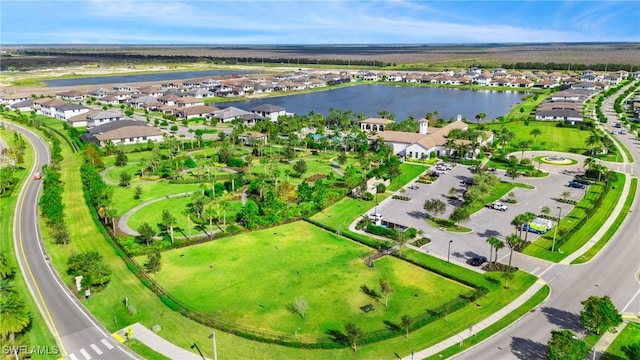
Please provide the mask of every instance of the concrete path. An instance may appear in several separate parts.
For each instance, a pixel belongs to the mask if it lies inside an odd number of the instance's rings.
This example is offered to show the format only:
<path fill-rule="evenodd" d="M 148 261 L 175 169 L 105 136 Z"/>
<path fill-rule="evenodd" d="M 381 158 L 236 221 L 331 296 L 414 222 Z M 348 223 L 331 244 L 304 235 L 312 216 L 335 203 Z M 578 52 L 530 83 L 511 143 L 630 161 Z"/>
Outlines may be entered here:
<path fill-rule="evenodd" d="M 593 355 L 593 351 L 597 352 L 593 358 L 600 359 L 607 349 L 628 323 L 624 320 L 623 323 L 616 327 L 615 331 L 608 331 L 604 334 L 602 336 L 599 340 L 595 345 L 593 349 L 591 354 Z M 587 357 L 590 358 L 592 357 Z"/>
<path fill-rule="evenodd" d="M 124 339 L 128 338 L 126 335 L 131 327 L 131 337 L 141 342 L 158 353 L 170 359 L 191 360 L 199 360 L 203 359 L 197 354 L 186 350 L 168 341 L 163 338 L 139 323 L 135 323 L 127 327 L 118 331 L 117 334 Z"/>
<path fill-rule="evenodd" d="M 460 332 L 435 345 L 417 352 L 404 358 L 404 360 L 421 359 L 434 355 L 450 347 L 463 342 L 478 332 L 487 328 L 513 311 L 528 300 L 540 289 L 546 285 L 543 281 L 538 280 L 518 298 L 500 310 L 477 324 L 473 324 L 471 330 L 468 329 Z M 530 313 L 527 313 L 522 316 L 526 316 Z"/>
<path fill-rule="evenodd" d="M 330 159 L 329 161 L 335 173 L 340 176 L 344 176 L 344 172 L 340 169 L 340 164 L 333 159 Z"/>
<path fill-rule="evenodd" d="M 153 203 L 171 198 L 188 196 L 194 192 L 184 192 L 154 199 L 145 202 L 137 206 L 130 210 L 118 219 L 118 226 L 121 231 L 129 235 L 138 237 L 139 233 L 128 226 L 128 221 L 131 216 L 137 211 Z"/>

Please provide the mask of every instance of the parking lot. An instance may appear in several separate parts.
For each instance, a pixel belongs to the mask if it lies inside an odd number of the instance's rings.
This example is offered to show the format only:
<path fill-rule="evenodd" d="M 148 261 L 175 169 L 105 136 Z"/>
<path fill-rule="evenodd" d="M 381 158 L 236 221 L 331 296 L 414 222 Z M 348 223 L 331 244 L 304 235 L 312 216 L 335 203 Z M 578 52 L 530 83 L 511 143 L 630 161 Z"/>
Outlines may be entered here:
<path fill-rule="evenodd" d="M 423 248 L 434 254 L 447 257 L 449 249 L 449 241 L 452 240 L 450 257 L 452 261 L 464 262 L 478 255 L 488 257 L 490 248 L 486 241 L 488 237 L 495 236 L 502 240 L 516 230 L 510 223 L 516 215 L 526 212 L 540 214 L 543 207 L 548 206 L 551 210 L 551 216 L 558 216 L 559 211 L 563 217 L 572 209 L 572 205 L 561 203 L 555 200 L 561 198 L 564 191 L 571 192 L 571 199 L 578 200 L 584 196 L 586 189 L 570 188 L 568 185 L 581 167 L 581 163 L 569 166 L 542 165 L 542 169 L 550 172 L 549 176 L 542 178 L 517 178 L 516 182 L 533 185 L 536 189 L 513 188 L 517 204 L 507 204 L 509 210 L 501 211 L 484 208 L 473 214 L 468 222 L 460 224 L 473 230 L 467 234 L 449 232 L 432 227 L 425 221 L 426 211 L 422 208 L 426 199 L 439 199 L 446 203 L 446 212 L 439 217 L 447 218 L 460 203 L 465 186 L 462 182 L 474 177 L 468 166 L 459 165 L 441 176 L 432 184 L 409 183 L 402 195 L 410 197 L 410 201 L 397 200 L 390 197 L 378 206 L 378 211 L 386 221 L 423 230 L 425 235 L 433 241 Z M 532 272 L 541 271 L 545 262 L 522 255 L 514 256 L 514 264 Z M 450 199 L 448 195 L 452 187 L 456 188 L 460 200 Z M 502 180 L 511 181 L 502 170 L 494 173 Z M 499 258 L 510 254 L 506 246 L 499 254 Z M 529 232 L 527 239 L 531 241 L 540 236 Z"/>

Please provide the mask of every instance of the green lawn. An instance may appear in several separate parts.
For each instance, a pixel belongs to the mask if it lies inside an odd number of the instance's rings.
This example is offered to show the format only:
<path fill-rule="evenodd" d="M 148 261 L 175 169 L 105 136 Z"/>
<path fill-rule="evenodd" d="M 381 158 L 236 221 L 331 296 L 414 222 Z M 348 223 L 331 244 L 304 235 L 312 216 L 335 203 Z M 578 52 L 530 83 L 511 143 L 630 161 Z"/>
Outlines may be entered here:
<path fill-rule="evenodd" d="M 623 329 L 616 337 L 601 358 L 603 360 L 621 360 L 625 359 L 632 360 L 636 359 L 628 359 L 622 350 L 622 346 L 629 345 L 635 343 L 640 342 L 640 323 L 634 322 L 629 322 Z"/>
<path fill-rule="evenodd" d="M 572 264 L 577 264 L 584 263 L 590 260 L 604 247 L 617 231 L 627 216 L 635 198 L 635 196 L 638 186 L 638 179 L 633 177 L 628 196 L 620 213 L 610 228 L 606 232 L 600 240 L 584 254 L 572 262 Z"/>
<path fill-rule="evenodd" d="M 366 201 L 359 199 L 355 199 L 351 197 L 345 197 L 333 205 L 310 217 L 311 220 L 322 224 L 337 231 L 347 231 L 349 225 L 360 216 L 375 206 L 375 199 L 371 201 Z M 391 194 L 388 193 L 378 195 L 378 202 L 380 202 Z"/>
<path fill-rule="evenodd" d="M 340 330 L 347 322 L 354 322 L 366 332 L 385 328 L 383 320 L 396 321 L 403 315 L 417 316 L 423 314 L 426 309 L 435 309 L 461 295 L 471 293 L 472 289 L 392 257 L 385 257 L 376 261 L 372 271 L 361 258 L 372 253 L 371 249 L 301 221 L 259 231 L 253 232 L 163 253 L 163 269 L 152 277 L 175 297 L 196 309 L 241 325 L 292 334 L 298 329 L 298 335 L 322 335 L 330 329 Z M 379 279 L 388 279 L 394 291 L 386 308 L 383 301 L 372 300 L 360 288 L 364 285 L 377 290 Z M 287 309 L 300 296 L 307 298 L 309 306 L 308 314 L 305 319 Z M 372 303 L 376 309 L 365 314 L 359 307 Z M 137 261 L 144 263 L 144 256 Z"/>
<path fill-rule="evenodd" d="M 154 199 L 168 195 L 186 192 L 195 191 L 200 188 L 200 184 L 169 184 L 163 181 L 159 181 L 152 183 L 144 183 L 139 185 L 142 189 L 141 199 L 137 200 L 134 197 L 135 189 L 138 185 L 128 187 L 112 186 L 114 190 L 113 199 L 114 199 L 113 208 L 119 216 L 146 201 Z"/>
<path fill-rule="evenodd" d="M 387 190 L 396 191 L 406 185 L 412 180 L 420 175 L 428 169 L 428 166 L 420 164 L 415 164 L 404 162 L 400 165 L 400 170 L 401 174 L 399 176 L 392 180 Z"/>
<path fill-rule="evenodd" d="M 589 186 L 585 198 L 580 201 L 575 208 L 568 213 L 560 222 L 560 227 L 570 231 L 570 238 L 563 244 L 557 248 L 555 253 L 550 251 L 552 246 L 554 230 L 553 228 L 543 236 L 541 236 L 531 244 L 525 248 L 524 253 L 533 256 L 551 261 L 558 262 L 577 250 L 590 240 L 610 216 L 621 196 L 624 184 L 625 178 L 622 174 L 618 174 L 616 182 L 609 185 L 613 187 L 609 191 L 607 196 L 592 216 L 581 228 L 576 231 L 572 231 L 574 224 L 582 218 L 587 216 L 584 209 L 591 206 L 598 193 L 601 193 L 604 185 L 594 184 Z"/>
<path fill-rule="evenodd" d="M 537 128 L 541 130 L 541 134 L 536 138 L 534 150 L 541 150 L 558 151 L 576 153 L 580 154 L 587 150 L 584 142 L 591 132 L 572 128 L 564 128 L 556 127 L 557 122 L 535 121 L 530 121 L 528 125 L 525 125 L 524 121 L 512 121 L 514 122 L 491 124 L 483 124 L 485 129 L 499 131 L 504 127 L 515 133 L 515 137 L 512 143 L 516 144 L 522 141 L 533 141 L 534 139 L 530 133 L 532 129 Z M 517 152 L 517 149 L 512 150 Z"/>
<path fill-rule="evenodd" d="M 14 278 L 12 283 L 17 291 L 25 301 L 28 307 L 31 317 L 31 326 L 28 332 L 24 336 L 26 343 L 31 346 L 47 346 L 51 347 L 56 345 L 56 341 L 50 332 L 43 318 L 28 289 L 16 259 L 13 243 L 13 231 L 14 211 L 16 207 L 20 190 L 27 178 L 27 174 L 34 162 L 34 153 L 31 146 L 27 146 L 25 150 L 23 167 L 17 170 L 15 177 L 19 179 L 11 193 L 0 196 L 0 253 L 5 255 L 14 271 Z M 13 144 L 13 138 L 12 131 L 6 130 L 0 130 L 0 135 L 11 147 Z M 60 356 L 53 355 L 44 355 L 35 357 L 39 359 L 55 359 Z"/>

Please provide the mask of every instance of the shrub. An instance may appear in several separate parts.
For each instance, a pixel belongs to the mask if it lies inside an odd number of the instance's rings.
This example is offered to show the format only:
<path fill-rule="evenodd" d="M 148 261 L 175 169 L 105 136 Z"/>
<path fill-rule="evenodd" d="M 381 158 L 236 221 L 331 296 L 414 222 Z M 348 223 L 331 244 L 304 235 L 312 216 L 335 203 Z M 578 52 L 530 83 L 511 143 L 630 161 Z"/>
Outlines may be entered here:
<path fill-rule="evenodd" d="M 161 301 L 171 309 L 175 311 L 180 311 L 181 307 L 171 299 L 169 297 L 165 296 L 160 296 Z"/>
<path fill-rule="evenodd" d="M 374 195 L 369 192 L 365 192 L 361 197 L 362 199 L 366 201 L 370 201 L 373 200 L 374 196 Z"/>
<path fill-rule="evenodd" d="M 410 201 L 411 199 L 411 198 L 407 196 L 397 195 L 393 195 L 392 198 L 395 199 L 405 201 Z"/>
<path fill-rule="evenodd" d="M 227 165 L 230 167 L 242 168 L 245 164 L 245 162 L 240 158 L 229 158 Z"/>
<path fill-rule="evenodd" d="M 369 224 L 366 228 L 366 232 L 376 235 L 386 237 L 395 240 L 399 238 L 399 233 L 396 229 L 392 229 L 380 226 Z"/>
<path fill-rule="evenodd" d="M 420 247 L 427 244 L 431 242 L 431 241 L 429 238 L 423 237 L 417 240 L 412 244 L 415 246 Z"/>

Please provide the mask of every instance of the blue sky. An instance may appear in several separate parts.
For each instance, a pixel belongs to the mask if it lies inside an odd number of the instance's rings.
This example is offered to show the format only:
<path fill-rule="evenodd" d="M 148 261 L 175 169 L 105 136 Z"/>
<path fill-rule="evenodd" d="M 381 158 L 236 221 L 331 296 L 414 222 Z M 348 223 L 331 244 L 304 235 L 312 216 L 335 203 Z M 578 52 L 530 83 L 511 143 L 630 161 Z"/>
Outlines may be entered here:
<path fill-rule="evenodd" d="M 640 1 L 416 1 L 404 0 L 382 1 L 328 1 L 168 0 L 71 0 L 2 0 L 0 4 L 1 44 L 277 44 L 474 43 L 503 42 L 604 42 L 613 41 L 640 42 Z"/>

